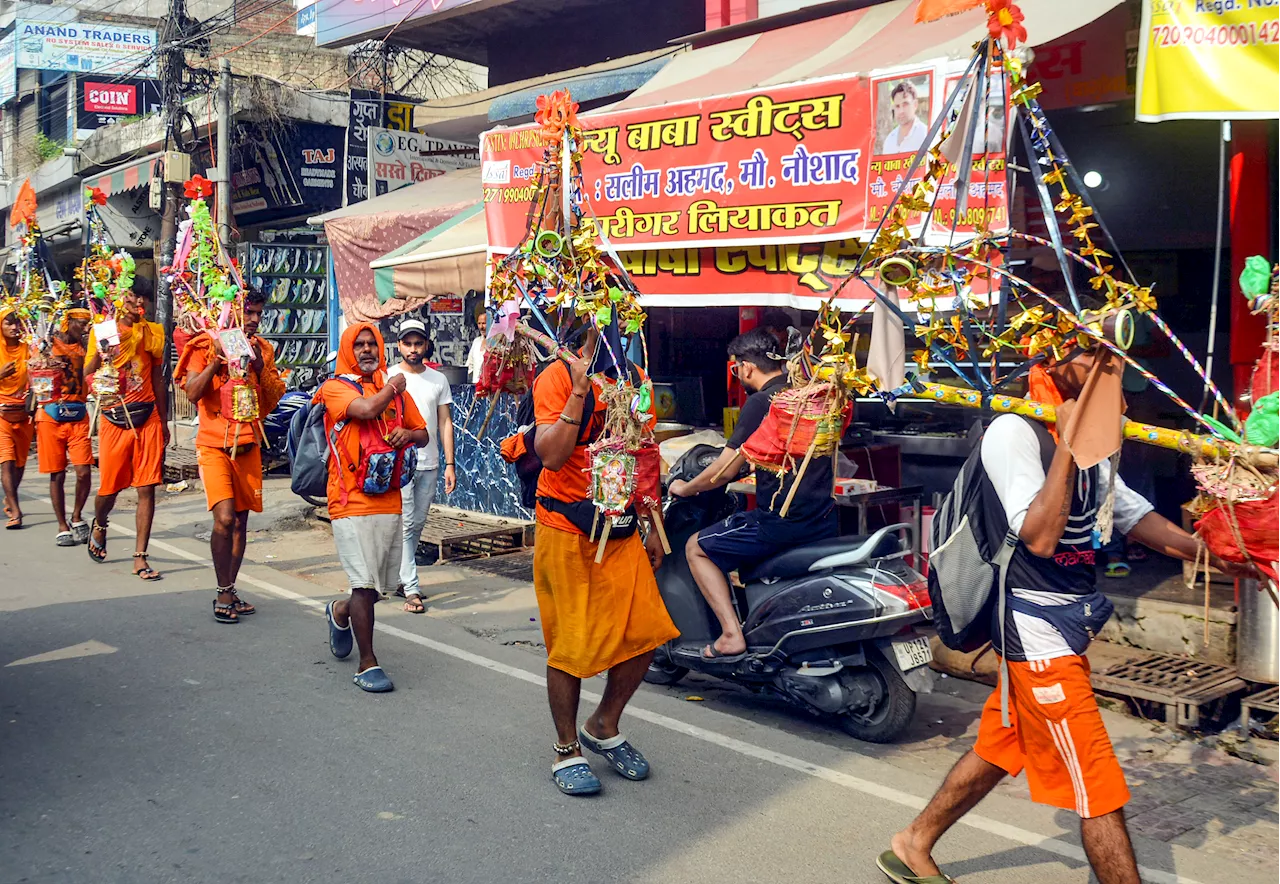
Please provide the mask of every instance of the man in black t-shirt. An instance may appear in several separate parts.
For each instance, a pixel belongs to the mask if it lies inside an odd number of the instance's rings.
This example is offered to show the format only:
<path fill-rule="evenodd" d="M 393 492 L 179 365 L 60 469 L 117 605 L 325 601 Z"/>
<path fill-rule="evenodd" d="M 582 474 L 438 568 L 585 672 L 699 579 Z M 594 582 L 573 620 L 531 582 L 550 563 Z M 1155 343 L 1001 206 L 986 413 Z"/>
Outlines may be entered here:
<path fill-rule="evenodd" d="M 743 657 L 747 646 L 732 603 L 726 573 L 751 566 L 790 548 L 835 536 L 837 531 L 832 493 L 834 467 L 831 456 L 813 458 L 805 472 L 785 519 L 779 513 L 796 477 L 791 473 L 781 476 L 764 469 L 756 471 L 756 509 L 736 514 L 695 534 L 687 544 L 686 553 L 691 573 L 722 627 L 722 636 L 702 651 L 704 658 L 733 662 Z M 733 339 L 728 348 L 738 378 L 752 393 L 743 406 L 733 432 L 719 458 L 692 481 L 673 481 L 669 491 L 677 497 L 688 497 L 731 482 L 745 461 L 740 449 L 766 418 L 774 396 L 788 386 L 774 336 L 761 328 Z"/>

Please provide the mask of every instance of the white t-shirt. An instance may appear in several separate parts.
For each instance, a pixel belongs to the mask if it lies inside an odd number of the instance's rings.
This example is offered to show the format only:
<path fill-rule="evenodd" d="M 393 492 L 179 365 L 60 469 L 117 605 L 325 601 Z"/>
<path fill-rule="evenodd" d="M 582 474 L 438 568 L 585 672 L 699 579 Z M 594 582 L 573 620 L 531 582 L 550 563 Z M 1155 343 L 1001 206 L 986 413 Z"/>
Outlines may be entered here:
<path fill-rule="evenodd" d="M 400 374 L 406 378 L 406 389 L 425 421 L 428 433 L 428 443 L 417 450 L 417 470 L 434 470 L 439 468 L 438 406 L 452 404 L 450 388 L 447 380 L 443 374 L 425 365 L 420 373 L 407 370 L 404 363 L 399 363 L 390 369 L 389 375 Z"/>
<path fill-rule="evenodd" d="M 894 154 L 915 151 L 921 147 L 927 134 L 927 129 L 917 116 L 913 121 L 911 128 L 905 137 L 899 139 L 900 127 L 896 126 L 885 139 L 882 154 Z"/>
<path fill-rule="evenodd" d="M 1043 487 L 1046 477 L 1036 432 L 1022 417 L 1005 413 L 995 418 L 986 430 L 982 440 L 981 456 L 984 469 L 1003 508 L 1011 531 L 1020 532 L 1030 506 Z M 1075 654 L 1065 637 L 1045 619 L 1014 610 L 1013 619 L 1027 660 L 1046 660 Z M 1151 503 L 1128 487 L 1117 473 L 1115 480 L 1113 529 L 1125 535 L 1147 514 L 1154 509 Z M 1009 587 L 1013 595 L 1039 606 L 1065 605 L 1075 600 L 1073 596 L 1024 587 Z M 1110 461 L 1103 461 L 1099 466 L 1097 481 L 1104 490 L 1110 478 Z"/>
<path fill-rule="evenodd" d="M 483 363 L 484 349 L 484 344 L 485 340 L 483 336 L 478 336 L 473 341 L 468 353 L 466 364 L 468 369 L 471 382 L 475 383 L 479 382 Z"/>

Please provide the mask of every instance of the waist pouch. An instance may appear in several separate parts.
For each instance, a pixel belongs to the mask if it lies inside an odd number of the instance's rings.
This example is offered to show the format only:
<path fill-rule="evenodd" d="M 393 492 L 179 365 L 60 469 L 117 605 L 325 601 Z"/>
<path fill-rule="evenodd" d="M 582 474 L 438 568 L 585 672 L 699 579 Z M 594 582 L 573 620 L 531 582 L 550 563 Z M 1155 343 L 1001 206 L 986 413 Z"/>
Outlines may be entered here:
<path fill-rule="evenodd" d="M 44 404 L 42 408 L 48 417 L 57 422 L 75 423 L 84 420 L 88 414 L 87 404 L 80 402 L 52 402 Z"/>
<path fill-rule="evenodd" d="M 598 530 L 602 528 L 605 521 L 597 515 L 598 511 L 592 501 L 586 500 L 570 503 L 546 496 L 539 496 L 536 501 L 548 511 L 564 516 L 583 534 L 592 540 L 596 540 Z M 636 532 L 638 524 L 637 514 L 633 507 L 629 507 L 622 515 L 614 517 L 609 536 L 609 540 L 622 539 L 630 536 Z"/>
<path fill-rule="evenodd" d="M 1114 611 L 1114 605 L 1104 594 L 1095 592 L 1064 605 L 1042 605 L 1022 599 L 1010 592 L 1007 598 L 1008 610 L 1044 620 L 1060 632 L 1073 652 L 1078 655 L 1083 655 L 1092 639 L 1098 635 Z"/>
<path fill-rule="evenodd" d="M 155 402 L 141 402 L 139 403 L 130 403 L 102 410 L 103 417 L 116 427 L 138 429 L 150 418 L 155 406 Z"/>

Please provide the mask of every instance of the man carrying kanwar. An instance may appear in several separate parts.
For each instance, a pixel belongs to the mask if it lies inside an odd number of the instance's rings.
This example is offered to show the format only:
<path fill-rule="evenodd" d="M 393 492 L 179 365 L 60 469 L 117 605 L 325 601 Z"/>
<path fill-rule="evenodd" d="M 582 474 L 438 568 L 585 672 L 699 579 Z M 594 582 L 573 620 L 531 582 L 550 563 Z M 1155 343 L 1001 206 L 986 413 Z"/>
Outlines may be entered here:
<path fill-rule="evenodd" d="M 342 334 L 337 359 L 337 375 L 321 384 L 312 401 L 325 407 L 325 434 L 333 446 L 328 461 L 327 497 L 332 530 L 340 562 L 349 577 L 350 597 L 326 605 L 330 650 L 338 660 L 350 655 L 354 639 L 360 654 L 354 683 L 367 692 L 389 692 L 395 686 L 378 662 L 373 649 L 374 607 L 380 596 L 394 590 L 399 582 L 403 533 L 401 486 L 412 478 L 414 448 L 428 443 L 426 424 L 410 396 L 403 375 L 387 376 L 384 341 L 376 326 L 368 322 L 351 325 Z"/>
<path fill-rule="evenodd" d="M 122 297 L 122 308 L 117 318 L 118 340 L 111 360 L 117 379 L 114 393 L 97 395 L 101 416 L 99 427 L 99 483 L 91 534 L 87 547 L 90 558 L 97 563 L 106 562 L 108 518 L 121 490 L 132 486 L 137 493 L 136 534 L 132 573 L 143 581 L 159 580 L 163 576 L 149 565 L 147 552 L 155 511 L 155 489 L 163 479 L 164 451 L 169 441 L 167 401 L 155 391 L 163 389 L 161 375 L 165 341 L 164 327 L 145 319 L 146 299 L 135 290 L 130 290 Z M 96 335 L 91 335 L 87 347 L 86 380 L 104 366 Z"/>
<path fill-rule="evenodd" d="M 1056 441 L 1044 426 L 1012 413 L 995 417 L 981 440 L 980 458 L 990 485 L 982 505 L 990 512 L 1002 512 L 1018 541 L 1007 569 L 1007 612 L 1003 633 L 993 625 L 993 642 L 1007 665 L 1007 727 L 1002 720 L 1002 686 L 998 684 L 983 708 L 976 745 L 956 763 L 929 804 L 878 859 L 877 866 L 895 883 L 946 884 L 931 854 L 937 840 L 1007 776 L 1015 776 L 1026 768 L 1032 800 L 1079 815 L 1083 847 L 1099 884 L 1139 884 L 1139 872 L 1122 810 L 1131 797 L 1095 701 L 1085 649 L 1114 611 L 1111 602 L 1097 590 L 1093 534 L 1110 487 L 1113 491 L 1112 528 L 1165 555 L 1193 562 L 1201 551 L 1200 541 L 1153 511 L 1153 506 L 1113 474 L 1108 454 L 1116 446 L 1099 427 L 1120 428 L 1120 372 L 1114 361 L 1098 365 L 1087 397 L 1080 397 L 1096 364 L 1110 357 L 1097 351 L 1081 350 L 1046 369 L 1036 364 L 1030 372 L 1030 398 L 1056 406 Z M 1249 569 L 1210 557 L 1213 566 L 1243 577 Z M 1075 462 L 1080 455 L 1097 465 L 1081 470 Z"/>
<path fill-rule="evenodd" d="M 28 366 L 30 347 L 22 338 L 22 319 L 12 307 L 0 311 L 0 477 L 2 481 L 5 501 L 4 510 L 8 520 L 5 528 L 12 530 L 23 528 L 23 516 L 19 502 L 18 489 L 23 477 L 33 434 L 33 424 L 28 408 L 29 379 Z"/>
<path fill-rule="evenodd" d="M 256 611 L 255 607 L 237 596 L 236 581 L 245 553 L 249 512 L 262 512 L 262 466 L 258 422 L 240 422 L 223 413 L 223 389 L 232 380 L 225 355 L 217 338 L 207 332 L 187 342 L 175 372 L 175 383 L 183 384 L 187 399 L 198 406 L 197 461 L 213 522 L 210 547 L 218 587 L 212 615 L 218 623 L 234 623 Z M 246 381 L 257 390 L 259 415 L 270 414 L 283 395 L 286 387 L 275 365 L 273 344 L 256 335 L 267 300 L 260 290 L 248 289 L 243 298 L 243 329 L 254 353 L 247 367 Z"/>
<path fill-rule="evenodd" d="M 604 372 L 591 372 L 600 349 L 600 332 L 589 325 L 582 354 L 568 362 L 558 361 L 543 371 L 534 382 L 535 450 L 543 465 L 537 488 L 534 582 L 548 655 L 547 688 L 556 734 L 552 772 L 554 782 L 565 795 L 598 794 L 602 785 L 581 753 L 582 745 L 602 756 L 624 779 L 643 780 L 651 769 L 646 759 L 619 731 L 622 712 L 643 679 L 656 648 L 679 635 L 664 606 L 653 573 L 664 557 L 659 533 L 651 527 L 643 544 L 637 532 L 619 540 L 617 519 L 600 563 L 596 562 L 598 542 L 590 538 L 595 512 L 589 489 L 590 444 L 600 436 L 605 423 Z M 609 671 L 602 701 L 579 729 L 577 721 L 581 679 Z"/>
<path fill-rule="evenodd" d="M 83 519 L 83 511 L 91 491 L 93 454 L 90 438 L 84 369 L 86 358 L 85 337 L 92 316 L 88 309 L 77 307 L 63 312 L 60 329 L 54 332 L 49 355 L 51 365 L 60 372 L 58 397 L 39 406 L 35 415 L 39 472 L 50 478 L 50 498 L 58 529 L 55 540 L 57 547 L 69 547 L 88 542 L 91 528 Z M 66 511 L 65 480 L 68 463 L 74 470 L 76 478 L 73 507 L 69 521 Z"/>

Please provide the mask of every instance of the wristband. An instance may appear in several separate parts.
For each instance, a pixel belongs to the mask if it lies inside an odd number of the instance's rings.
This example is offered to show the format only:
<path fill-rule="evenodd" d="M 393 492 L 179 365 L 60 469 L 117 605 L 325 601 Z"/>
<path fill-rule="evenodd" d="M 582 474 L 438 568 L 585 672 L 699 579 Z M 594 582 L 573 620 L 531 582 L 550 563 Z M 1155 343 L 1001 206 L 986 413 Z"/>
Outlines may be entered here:
<path fill-rule="evenodd" d="M 585 400 L 586 394 L 573 391 L 571 395 L 578 398 Z"/>

